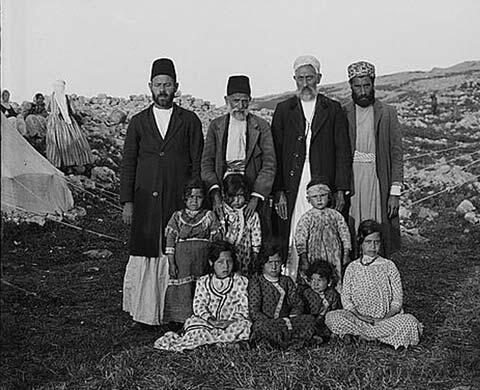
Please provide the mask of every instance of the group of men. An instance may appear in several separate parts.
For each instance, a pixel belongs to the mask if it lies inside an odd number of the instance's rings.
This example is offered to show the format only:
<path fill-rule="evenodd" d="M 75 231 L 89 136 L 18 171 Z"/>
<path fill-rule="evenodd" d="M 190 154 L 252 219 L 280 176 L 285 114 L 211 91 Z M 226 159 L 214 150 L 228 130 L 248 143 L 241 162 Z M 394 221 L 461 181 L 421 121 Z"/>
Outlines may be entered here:
<path fill-rule="evenodd" d="M 344 106 L 317 91 L 322 77 L 319 60 L 312 56 L 301 56 L 294 61 L 293 70 L 297 91 L 296 95 L 278 104 L 271 124 L 250 112 L 251 90 L 249 78 L 243 75 L 231 76 L 228 81 L 225 101 L 228 113 L 215 119 L 211 122 L 204 142 L 200 119 L 193 113 L 175 104 L 174 99 L 178 84 L 174 64 L 170 59 L 163 58 L 153 61 L 149 86 L 154 103 L 133 117 L 129 125 L 125 142 L 121 176 L 120 200 L 123 205 L 123 221 L 131 224 L 130 255 L 124 282 L 124 309 L 130 313 L 135 321 L 152 325 L 160 325 L 162 299 L 159 286 L 165 274 L 164 264 L 160 259 L 164 249 L 164 229 L 173 211 L 183 208 L 182 191 L 188 178 L 199 177 L 205 182 L 214 211 L 222 218 L 222 182 L 226 173 L 243 173 L 253 187 L 245 215 L 247 219 L 255 210 L 259 213 L 263 230 L 267 235 L 279 237 L 287 263 L 286 273 L 295 276 L 299 261 L 293 244 L 294 230 L 299 218 L 309 207 L 306 196 L 306 185 L 313 179 L 321 180 L 333 190 L 333 208 L 343 213 L 353 234 L 363 219 L 375 219 L 383 225 L 385 239 L 383 255 L 388 256 L 400 247 L 398 212 L 403 176 L 401 133 L 395 109 L 375 98 L 375 67 L 364 61 L 351 64 L 347 70 L 353 100 Z"/>

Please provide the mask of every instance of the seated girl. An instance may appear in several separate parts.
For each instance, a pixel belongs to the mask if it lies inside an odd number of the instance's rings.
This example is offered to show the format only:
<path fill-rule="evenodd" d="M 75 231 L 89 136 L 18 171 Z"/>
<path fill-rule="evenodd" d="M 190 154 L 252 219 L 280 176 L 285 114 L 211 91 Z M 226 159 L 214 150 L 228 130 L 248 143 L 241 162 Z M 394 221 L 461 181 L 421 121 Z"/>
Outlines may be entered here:
<path fill-rule="evenodd" d="M 183 197 L 185 204 L 185 209 L 174 212 L 166 228 L 166 253 L 168 257 L 170 278 L 165 299 L 164 322 L 184 323 L 186 319 L 192 315 L 192 305 L 196 280 L 208 272 L 208 253 L 210 242 L 221 237 L 220 224 L 213 211 L 208 210 L 203 207 L 205 193 L 203 183 L 200 179 L 192 179 L 185 185 Z"/>
<path fill-rule="evenodd" d="M 200 278 L 197 283 L 193 304 L 193 315 L 185 321 L 183 336 L 172 332 L 168 332 L 154 343 L 154 348 L 176 351 L 182 351 L 186 349 L 193 349 L 202 345 L 218 343 L 230 343 L 249 339 L 251 323 L 248 319 L 248 301 L 247 288 L 248 280 L 234 272 L 235 268 L 235 251 L 232 245 L 224 241 L 211 242 L 208 260 L 213 272 Z"/>
<path fill-rule="evenodd" d="M 346 270 L 341 298 L 344 310 L 331 311 L 326 314 L 325 323 L 332 332 L 340 336 L 349 335 L 354 335 L 367 340 L 377 340 L 397 348 L 401 346 L 418 345 L 423 328 L 421 323 L 411 314 L 403 314 L 403 291 L 399 272 L 393 261 L 378 256 L 382 238 L 380 225 L 372 220 L 366 220 L 361 223 L 358 230 L 358 241 L 361 257 L 349 264 Z"/>
<path fill-rule="evenodd" d="M 313 336 L 315 328 L 315 321 L 312 315 L 303 315 L 303 308 L 302 301 L 296 290 L 295 284 L 290 277 L 281 275 L 281 271 L 283 262 L 280 256 L 280 247 L 275 245 L 268 245 L 263 249 L 259 258 L 260 274 L 252 277 L 248 287 L 250 317 L 253 323 L 251 341 L 256 342 L 264 341 L 272 345 L 283 347 L 287 347 L 291 345 L 301 346 Z"/>
<path fill-rule="evenodd" d="M 244 214 L 250 192 L 247 180 L 243 175 L 237 174 L 230 174 L 224 180 L 223 186 L 225 203 L 224 202 L 225 232 L 225 240 L 233 244 L 237 253 L 239 264 L 239 270 L 242 275 L 249 276 L 253 274 L 256 267 L 256 261 L 261 245 L 262 236 L 259 216 L 256 211 L 247 221 Z"/>
<path fill-rule="evenodd" d="M 307 285 L 301 293 L 304 301 L 305 308 L 305 312 L 314 316 L 316 320 L 316 332 L 314 338 L 319 342 L 324 341 L 330 337 L 330 332 L 325 325 L 325 317 L 326 313 L 333 310 L 337 310 L 341 308 L 341 300 L 340 295 L 335 288 L 336 276 L 332 265 L 324 260 L 315 260 L 309 267 L 306 272 L 307 281 Z"/>

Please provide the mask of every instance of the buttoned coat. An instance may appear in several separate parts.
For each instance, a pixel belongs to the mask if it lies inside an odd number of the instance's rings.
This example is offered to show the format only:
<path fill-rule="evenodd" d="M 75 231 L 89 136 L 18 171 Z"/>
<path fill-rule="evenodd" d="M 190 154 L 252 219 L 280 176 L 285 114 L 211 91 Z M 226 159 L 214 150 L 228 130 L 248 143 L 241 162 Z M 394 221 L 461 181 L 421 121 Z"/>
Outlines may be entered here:
<path fill-rule="evenodd" d="M 339 190 L 350 191 L 352 162 L 347 121 L 339 103 L 319 93 L 317 97 L 311 129 L 312 133 L 310 142 L 309 159 L 312 179 L 321 179 L 326 181 L 333 191 Z M 277 160 L 277 170 L 273 188 L 274 192 L 284 191 L 286 195 L 288 217 L 286 221 L 276 218 L 278 234 L 284 244 L 288 243 L 292 213 L 294 208 L 306 155 L 305 118 L 300 100 L 296 96 L 278 104 L 274 113 L 272 123 L 272 132 Z"/>
<path fill-rule="evenodd" d="M 379 182 L 384 242 L 383 255 L 387 257 L 400 248 L 400 232 L 399 219 L 398 215 L 390 219 L 388 216 L 388 201 L 391 185 L 395 183 L 403 184 L 403 157 L 402 138 L 400 126 L 395 108 L 376 99 L 373 105 L 374 113 L 374 122 L 376 158 L 376 165 L 377 177 Z M 351 145 L 351 149 L 352 157 L 355 151 L 356 139 L 356 127 L 355 106 L 354 102 L 350 102 L 343 107 L 346 114 L 349 125 L 349 134 Z M 352 195 L 356 189 L 352 188 Z"/>
<path fill-rule="evenodd" d="M 266 198 L 270 195 L 275 175 L 276 167 L 276 160 L 271 131 L 269 124 L 263 119 L 253 114 L 249 113 L 247 117 L 246 160 L 245 175 L 252 186 L 252 192 L 256 192 Z M 215 119 L 211 122 L 206 136 L 205 145 L 202 156 L 201 169 L 201 176 L 209 189 L 214 185 L 222 186 L 223 177 L 226 170 L 226 153 L 230 115 L 226 114 Z"/>
<path fill-rule="evenodd" d="M 133 214 L 130 241 L 130 255 L 150 257 L 159 257 L 159 241 L 161 236 L 163 251 L 165 247 L 164 229 L 174 211 L 178 210 L 183 208 L 183 188 L 188 179 L 192 177 L 200 177 L 200 162 L 204 142 L 201 123 L 196 114 L 174 104 L 168 128 L 164 139 L 160 134 L 153 112 L 153 104 L 133 117 L 128 127 L 124 146 L 120 180 L 120 203 L 133 202 Z"/>

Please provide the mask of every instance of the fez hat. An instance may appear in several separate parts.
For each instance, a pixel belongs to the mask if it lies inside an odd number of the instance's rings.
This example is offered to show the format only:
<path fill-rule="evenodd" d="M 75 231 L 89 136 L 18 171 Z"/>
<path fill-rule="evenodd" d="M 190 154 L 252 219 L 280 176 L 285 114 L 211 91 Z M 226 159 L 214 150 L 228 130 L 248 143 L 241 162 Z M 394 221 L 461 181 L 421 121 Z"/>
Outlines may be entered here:
<path fill-rule="evenodd" d="M 247 96 L 251 96 L 251 90 L 250 86 L 249 79 L 247 76 L 243 75 L 233 75 L 235 76 L 230 76 L 227 85 L 227 96 L 237 93 L 243 93 L 249 95 Z"/>
<path fill-rule="evenodd" d="M 151 75 L 150 80 L 152 80 L 155 76 L 160 75 L 167 75 L 173 78 L 173 79 L 176 83 L 176 75 L 175 68 L 174 64 L 172 60 L 167 58 L 161 58 L 155 60 L 152 65 L 151 71 Z"/>

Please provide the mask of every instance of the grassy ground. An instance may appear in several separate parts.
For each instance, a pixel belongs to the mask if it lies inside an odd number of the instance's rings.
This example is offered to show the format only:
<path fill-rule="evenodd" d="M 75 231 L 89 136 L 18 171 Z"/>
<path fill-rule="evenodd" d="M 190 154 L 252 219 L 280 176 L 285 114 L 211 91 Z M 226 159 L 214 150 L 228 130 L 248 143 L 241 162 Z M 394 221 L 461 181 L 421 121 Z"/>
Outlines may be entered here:
<path fill-rule="evenodd" d="M 282 351 L 259 348 L 240 350 L 207 346 L 187 353 L 171 353 L 154 350 L 151 345 L 161 332 L 132 329 L 130 317 L 121 310 L 122 277 L 127 258 L 126 245 L 85 234 L 51 223 L 43 227 L 24 227 L 4 226 L 2 278 L 14 286 L 2 284 L 1 360 L 0 389 L 450 389 L 456 386 L 480 386 L 480 258 L 477 251 L 480 246 L 480 227 L 467 226 L 453 211 L 456 201 L 446 197 L 433 200 L 429 207 L 437 206 L 445 210 L 433 224 L 425 222 L 420 232 L 430 239 L 430 243 L 403 248 L 394 258 L 403 276 L 405 295 L 405 309 L 424 322 L 425 332 L 419 349 L 397 351 L 378 344 L 346 344 L 335 340 L 321 347 Z M 128 230 L 122 226 L 118 212 L 88 198 L 83 204 L 90 204 L 87 217 L 81 221 L 83 226 L 127 240 Z M 91 260 L 81 253 L 87 250 L 108 248 L 114 255 L 109 259 Z"/>

